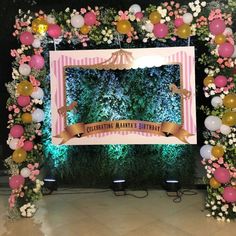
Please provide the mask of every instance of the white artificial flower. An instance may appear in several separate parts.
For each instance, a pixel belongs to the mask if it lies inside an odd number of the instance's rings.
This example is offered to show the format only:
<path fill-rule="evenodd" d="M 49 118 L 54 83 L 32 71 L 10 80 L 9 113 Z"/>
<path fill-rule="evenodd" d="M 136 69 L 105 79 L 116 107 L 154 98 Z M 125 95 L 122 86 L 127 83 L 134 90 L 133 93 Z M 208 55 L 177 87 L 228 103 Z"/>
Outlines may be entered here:
<path fill-rule="evenodd" d="M 225 220 L 229 223 L 230 223 L 230 219 Z"/>
<path fill-rule="evenodd" d="M 214 91 L 210 91 L 210 95 L 215 95 L 215 92 Z"/>
<path fill-rule="evenodd" d="M 191 9 L 194 5 L 194 3 L 192 2 L 191 3 L 190 1 L 189 6 Z"/>
<path fill-rule="evenodd" d="M 160 13 L 162 18 L 166 17 L 167 13 L 167 9 L 162 9 L 162 8 L 160 5 L 157 9 L 158 12 Z"/>
<path fill-rule="evenodd" d="M 129 17 L 130 21 L 134 21 L 136 19 L 135 15 L 129 15 Z"/>
<path fill-rule="evenodd" d="M 211 217 L 211 214 L 208 214 L 205 216 L 210 217 Z"/>
<path fill-rule="evenodd" d="M 236 206 L 233 207 L 233 212 L 236 212 Z"/>
<path fill-rule="evenodd" d="M 20 214 L 25 217 L 26 216 L 26 212 L 25 211 Z"/>
<path fill-rule="evenodd" d="M 217 214 L 222 217 L 223 215 L 223 213 L 221 212 Z"/>
<path fill-rule="evenodd" d="M 168 22 L 172 19 L 168 16 L 165 18 L 167 22 Z"/>
<path fill-rule="evenodd" d="M 207 178 L 210 179 L 211 177 L 211 175 L 209 174 L 207 174 Z"/>
<path fill-rule="evenodd" d="M 212 210 L 216 210 L 217 208 L 217 206 L 215 204 L 212 208 Z"/>
<path fill-rule="evenodd" d="M 201 3 L 201 6 L 204 7 L 206 6 L 206 2 L 205 1 Z"/>
<path fill-rule="evenodd" d="M 210 213 L 214 216 L 215 214 L 215 212 Z"/>
<path fill-rule="evenodd" d="M 148 39 L 147 38 L 143 38 L 143 42 L 146 43 L 147 43 Z"/>
<path fill-rule="evenodd" d="M 200 2 L 201 1 L 197 0 L 194 2 L 196 5 L 200 4 Z"/>
<path fill-rule="evenodd" d="M 197 11 L 196 13 L 195 11 L 193 14 L 194 17 L 197 17 L 198 15 Z"/>

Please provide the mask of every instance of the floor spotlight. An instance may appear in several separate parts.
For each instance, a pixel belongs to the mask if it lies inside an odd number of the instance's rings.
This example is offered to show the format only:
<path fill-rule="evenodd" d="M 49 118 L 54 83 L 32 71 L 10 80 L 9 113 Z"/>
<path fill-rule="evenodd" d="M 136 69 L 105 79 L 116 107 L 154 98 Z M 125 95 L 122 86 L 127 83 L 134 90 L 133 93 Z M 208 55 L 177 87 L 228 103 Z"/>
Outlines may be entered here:
<path fill-rule="evenodd" d="M 164 189 L 168 192 L 178 192 L 181 188 L 180 182 L 177 180 L 173 180 L 169 179 L 171 180 L 166 180 L 164 184 Z"/>
<path fill-rule="evenodd" d="M 48 195 L 52 193 L 52 192 L 57 190 L 58 187 L 56 179 L 52 177 L 48 177 L 43 179 L 44 183 L 42 190 L 43 195 Z"/>
<path fill-rule="evenodd" d="M 117 180 L 113 180 L 112 186 L 112 190 L 113 190 L 115 195 L 117 196 L 121 196 L 125 195 L 126 183 L 127 182 L 123 179 L 115 179 Z"/>

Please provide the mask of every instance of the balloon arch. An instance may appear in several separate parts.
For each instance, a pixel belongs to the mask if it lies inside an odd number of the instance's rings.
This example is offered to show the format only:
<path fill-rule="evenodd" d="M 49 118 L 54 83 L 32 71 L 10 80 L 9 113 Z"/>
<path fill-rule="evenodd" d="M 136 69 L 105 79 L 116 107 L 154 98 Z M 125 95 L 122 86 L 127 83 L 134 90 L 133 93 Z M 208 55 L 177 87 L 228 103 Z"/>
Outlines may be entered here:
<path fill-rule="evenodd" d="M 66 44 L 73 48 L 112 48 L 117 47 L 117 34 L 124 47 L 143 45 L 144 47 L 156 45 L 155 42 L 162 44 L 174 43 L 183 40 L 187 41 L 190 37 L 195 36 L 207 46 L 208 52 L 202 54 L 198 59 L 204 68 L 206 76 L 203 80 L 203 89 L 206 98 L 211 100 L 211 106 L 200 107 L 206 114 L 204 135 L 206 140 L 200 151 L 206 171 L 206 176 L 205 180 L 208 185 L 207 192 L 206 207 L 210 211 L 208 215 L 224 221 L 236 218 L 236 165 L 235 160 L 236 152 L 235 148 L 236 140 L 236 105 L 235 82 L 236 48 L 234 44 L 235 36 L 231 28 L 232 23 L 232 14 L 236 7 L 232 1 L 228 1 L 228 5 L 217 2 L 208 3 L 197 0 L 185 6 L 173 1 L 163 3 L 158 6 L 152 5 L 143 10 L 138 4 L 133 4 L 127 11 L 123 11 L 110 8 L 98 7 L 93 8 L 89 7 L 78 10 L 68 8 L 60 12 L 51 11 L 47 14 L 42 11 L 36 13 L 19 11 L 14 26 L 15 30 L 13 34 L 20 42 L 19 49 L 11 49 L 11 54 L 14 58 L 12 76 L 13 80 L 6 85 L 10 95 L 7 104 L 9 112 L 9 136 L 7 142 L 12 151 L 12 155 L 5 161 L 11 175 L 9 183 L 12 190 L 9 200 L 10 213 L 14 216 L 31 217 L 36 211 L 36 202 L 41 196 L 41 188 L 43 183 L 38 177 L 43 160 L 43 153 L 41 141 L 41 128 L 44 117 L 43 105 L 44 90 L 48 85 L 45 79 L 47 74 L 49 45 L 53 43 L 55 45 Z"/>

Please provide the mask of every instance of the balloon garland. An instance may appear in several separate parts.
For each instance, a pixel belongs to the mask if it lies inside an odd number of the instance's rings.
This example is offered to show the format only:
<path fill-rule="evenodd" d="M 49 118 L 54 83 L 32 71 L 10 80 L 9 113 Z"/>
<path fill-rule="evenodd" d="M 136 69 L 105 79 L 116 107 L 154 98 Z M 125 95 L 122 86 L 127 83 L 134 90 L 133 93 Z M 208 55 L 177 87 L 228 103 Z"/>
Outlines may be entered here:
<path fill-rule="evenodd" d="M 41 196 L 41 187 L 43 183 L 38 177 L 43 159 L 42 145 L 38 141 L 41 135 L 41 124 L 44 119 L 44 112 L 42 106 L 44 94 L 43 89 L 44 78 L 46 74 L 47 59 L 44 55 L 47 50 L 47 45 L 52 42 L 57 43 L 61 42 L 86 47 L 90 45 L 105 45 L 117 45 L 117 35 L 119 35 L 119 40 L 124 46 L 132 43 L 135 47 L 136 42 L 145 44 L 157 40 L 162 42 L 173 41 L 180 39 L 187 39 L 191 36 L 195 36 L 209 47 L 209 52 L 202 55 L 199 62 L 206 66 L 206 76 L 203 80 L 205 97 L 211 98 L 212 108 L 202 107 L 207 116 L 204 122 L 206 129 L 205 136 L 206 140 L 200 151 L 207 173 L 208 194 L 206 206 L 210 211 L 209 216 L 213 216 L 220 220 L 236 219 L 236 164 L 234 158 L 236 154 L 235 146 L 236 142 L 236 107 L 235 80 L 236 48 L 234 44 L 235 36 L 231 28 L 232 22 L 232 14 L 226 5 L 208 6 L 205 1 L 196 0 L 185 6 L 173 1 L 161 3 L 159 7 L 151 5 L 144 10 L 137 4 L 131 5 L 128 11 L 117 11 L 113 9 L 96 8 L 82 8 L 78 11 L 69 9 L 59 13 L 53 11 L 47 15 L 42 11 L 34 14 L 29 11 L 25 13 L 19 10 L 19 14 L 16 18 L 14 35 L 21 44 L 20 48 L 11 50 L 11 54 L 15 59 L 12 76 L 14 80 L 6 85 L 11 96 L 6 104 L 9 111 L 9 136 L 7 143 L 14 153 L 6 160 L 11 176 L 9 182 L 12 191 L 9 201 L 10 209 L 16 209 L 19 214 L 24 217 L 31 217 L 36 211 L 35 203 Z"/>

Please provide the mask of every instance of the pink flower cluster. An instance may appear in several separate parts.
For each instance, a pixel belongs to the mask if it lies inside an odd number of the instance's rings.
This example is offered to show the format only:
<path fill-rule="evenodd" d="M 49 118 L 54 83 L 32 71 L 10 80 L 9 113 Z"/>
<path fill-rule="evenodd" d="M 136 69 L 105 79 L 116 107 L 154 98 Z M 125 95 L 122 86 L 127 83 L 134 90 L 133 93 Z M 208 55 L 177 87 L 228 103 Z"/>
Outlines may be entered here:
<path fill-rule="evenodd" d="M 34 181 L 36 180 L 36 176 L 39 175 L 40 171 L 38 170 L 39 166 L 39 163 L 34 163 L 36 164 L 28 164 L 27 166 L 31 172 L 30 177 L 29 175 L 29 180 L 30 178 L 33 182 Z"/>

